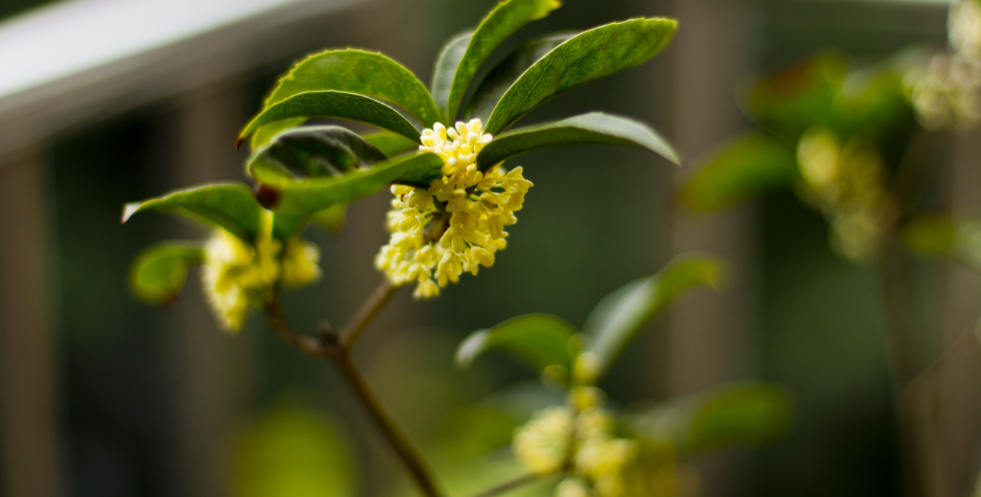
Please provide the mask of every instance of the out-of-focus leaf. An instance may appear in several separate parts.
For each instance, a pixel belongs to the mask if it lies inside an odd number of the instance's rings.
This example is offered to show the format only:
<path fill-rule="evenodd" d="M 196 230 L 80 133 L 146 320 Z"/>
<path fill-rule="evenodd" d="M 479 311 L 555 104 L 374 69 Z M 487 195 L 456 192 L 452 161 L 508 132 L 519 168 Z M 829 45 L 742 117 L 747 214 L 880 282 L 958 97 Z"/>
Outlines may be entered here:
<path fill-rule="evenodd" d="M 466 119 L 479 118 L 486 123 L 500 99 L 513 84 L 526 70 L 556 47 L 573 37 L 575 34 L 557 34 L 530 42 L 518 48 L 512 52 L 492 69 L 484 79 L 480 82 L 469 101 L 465 113 Z"/>
<path fill-rule="evenodd" d="M 513 318 L 490 329 L 476 331 L 461 343 L 457 350 L 456 361 L 462 366 L 467 367 L 487 350 L 503 350 L 520 357 L 538 369 L 543 370 L 552 365 L 557 365 L 569 369 L 572 361 L 572 353 L 569 342 L 571 337 L 576 334 L 576 329 L 565 321 L 555 316 L 544 314 L 531 314 Z"/>
<path fill-rule="evenodd" d="M 793 404 L 787 395 L 777 387 L 762 383 L 741 383 L 721 387 L 677 400 L 632 420 L 629 425 L 642 438 L 660 441 L 671 441 L 686 452 L 690 454 L 710 449 L 734 445 L 761 445 L 772 441 L 784 435 L 791 427 L 794 415 Z"/>
<path fill-rule="evenodd" d="M 678 155 L 664 139 L 644 124 L 629 119 L 596 112 L 581 115 L 560 121 L 517 129 L 503 133 L 486 146 L 477 157 L 478 169 L 485 170 L 503 161 L 519 155 L 541 149 L 557 146 L 574 144 L 601 143 L 631 146 L 645 148 L 676 164 L 680 163 Z"/>
<path fill-rule="evenodd" d="M 641 64 L 657 54 L 667 46 L 673 36 L 677 22 L 665 19 L 634 19 L 627 21 L 609 24 L 581 33 L 555 48 L 525 71 L 500 99 L 487 122 L 486 132 L 495 135 L 509 127 L 517 120 L 553 97 L 589 82 Z"/>
<path fill-rule="evenodd" d="M 588 316 L 582 332 L 593 341 L 589 350 L 596 356 L 599 375 L 606 372 L 627 345 L 651 319 L 663 310 L 681 293 L 691 288 L 704 285 L 715 287 L 720 283 L 724 266 L 718 259 L 682 256 L 671 262 L 656 275 L 631 282 L 605 297 Z"/>
<path fill-rule="evenodd" d="M 480 23 L 469 40 L 466 51 L 457 66 L 448 97 L 446 119 L 451 123 L 455 118 L 464 96 L 475 74 L 499 44 L 527 23 L 544 17 L 561 6 L 561 0 L 504 0 L 495 6 Z"/>
<path fill-rule="evenodd" d="M 435 65 L 432 79 L 431 92 L 433 97 L 445 120 L 449 123 L 448 108 L 449 97 L 455 75 L 475 30 L 469 29 L 450 38 L 441 49 Z"/>
<path fill-rule="evenodd" d="M 981 275 L 981 220 L 959 219 L 949 216 L 920 214 L 905 223 L 902 230 L 902 236 L 905 244 L 911 251 L 924 256 L 953 258 Z"/>
<path fill-rule="evenodd" d="M 298 179 L 277 167 L 270 167 L 262 163 L 251 163 L 249 173 L 264 187 L 276 191 L 277 201 L 275 208 L 277 214 L 296 216 L 307 216 L 339 204 L 347 204 L 354 200 L 370 195 L 382 189 L 393 182 L 425 187 L 438 175 L 443 161 L 435 154 L 418 152 L 411 154 L 404 154 L 369 168 L 360 169 L 338 176 L 303 179 Z"/>
<path fill-rule="evenodd" d="M 687 207 L 698 212 L 707 212 L 731 206 L 752 199 L 769 190 L 790 185 L 799 176 L 795 153 L 792 148 L 765 134 L 757 132 L 736 137 L 699 159 L 700 169 L 680 191 L 680 201 Z"/>
<path fill-rule="evenodd" d="M 395 109 L 382 101 L 358 94 L 336 91 L 312 91 L 291 96 L 264 109 L 244 128 L 240 135 L 240 142 L 263 126 L 286 120 L 296 123 L 298 118 L 309 118 L 316 117 L 345 119 L 364 123 L 400 134 L 418 142 L 420 135 L 418 128 Z"/>
<path fill-rule="evenodd" d="M 419 143 L 397 134 L 388 132 L 383 132 L 363 136 L 364 140 L 371 144 L 381 151 L 385 156 L 390 158 L 412 150 L 418 150 Z"/>
<path fill-rule="evenodd" d="M 338 233 L 343 230 L 346 220 L 347 204 L 339 204 L 317 212 L 312 216 L 311 221 L 316 224 L 329 233 Z"/>
<path fill-rule="evenodd" d="M 334 91 L 359 94 L 393 104 L 407 111 L 415 119 L 429 127 L 439 120 L 439 110 L 423 83 L 410 71 L 395 61 L 381 54 L 357 49 L 327 50 L 310 56 L 295 65 L 278 83 L 265 102 L 266 108 L 302 93 L 320 91 Z"/>
<path fill-rule="evenodd" d="M 847 71 L 847 64 L 841 57 L 833 55 L 822 55 L 782 72 L 761 79 L 751 86 L 743 105 L 747 113 L 765 129 L 789 143 L 795 143 L 799 136 L 810 127 L 825 124 L 830 119 L 833 105 L 843 82 Z"/>
<path fill-rule="evenodd" d="M 382 152 L 355 133 L 345 128 L 337 126 L 314 126 L 297 128 L 280 133 L 267 145 L 255 153 L 249 160 L 249 165 L 260 162 L 265 166 L 282 168 L 283 172 L 301 178 L 339 175 L 359 168 L 373 165 L 386 160 L 386 156 Z"/>
<path fill-rule="evenodd" d="M 859 134 L 885 145 L 899 133 L 905 134 L 900 136 L 904 144 L 908 139 L 908 135 L 915 125 L 915 115 L 906 93 L 903 75 L 890 66 L 883 65 L 852 73 L 844 81 L 833 105 L 833 112 L 829 125 L 841 136 L 851 136 Z"/>
<path fill-rule="evenodd" d="M 184 285 L 189 267 L 203 263 L 203 251 L 199 245 L 187 242 L 166 242 L 148 248 L 139 254 L 132 264 L 129 276 L 130 287 L 133 294 L 139 299 L 152 304 L 163 304 L 175 301 Z"/>
<path fill-rule="evenodd" d="M 245 241 L 252 243 L 259 233 L 263 210 L 256 200 L 251 190 L 243 184 L 233 183 L 215 183 L 184 190 L 175 191 L 161 197 L 125 205 L 122 220 L 123 224 L 137 213 L 150 210 L 177 213 L 213 226 L 222 228 Z"/>
<path fill-rule="evenodd" d="M 342 430 L 332 421 L 318 413 L 305 409 L 280 407 L 264 416 L 243 438 L 235 454 L 234 465 L 235 488 L 241 497 L 353 497 L 357 492 L 355 477 L 357 470 L 354 465 L 357 458 L 348 445 Z"/>

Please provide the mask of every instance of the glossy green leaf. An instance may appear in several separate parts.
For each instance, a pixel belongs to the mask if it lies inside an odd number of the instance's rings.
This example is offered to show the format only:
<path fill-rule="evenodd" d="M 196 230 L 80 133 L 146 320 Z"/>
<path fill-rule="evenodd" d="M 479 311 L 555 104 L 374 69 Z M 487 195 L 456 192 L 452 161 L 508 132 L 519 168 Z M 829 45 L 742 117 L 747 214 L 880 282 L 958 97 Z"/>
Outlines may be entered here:
<path fill-rule="evenodd" d="M 483 122 L 487 121 L 500 99 L 514 83 L 526 70 L 556 47 L 576 35 L 574 34 L 557 34 L 527 43 L 510 53 L 506 58 L 496 65 L 478 85 L 468 103 L 464 114 L 467 120 L 474 118 L 480 118 Z"/>
<path fill-rule="evenodd" d="M 363 136 L 364 140 L 371 144 L 381 151 L 385 156 L 390 158 L 412 150 L 419 150 L 419 143 L 397 134 L 388 132 L 382 132 Z"/>
<path fill-rule="evenodd" d="M 251 190 L 243 184 L 235 183 L 216 183 L 172 192 L 164 196 L 140 202 L 126 204 L 121 221 L 126 222 L 134 215 L 140 212 L 149 211 L 173 212 L 226 230 L 242 239 L 251 243 L 259 234 L 263 210 L 256 200 Z"/>
<path fill-rule="evenodd" d="M 949 258 L 959 261 L 981 275 L 981 220 L 957 218 L 947 215 L 920 214 L 914 217 L 905 223 L 902 229 L 902 237 L 906 247 L 915 253 L 925 256 Z"/>
<path fill-rule="evenodd" d="M 441 49 L 435 65 L 432 80 L 431 93 L 438 106 L 445 121 L 449 123 L 448 110 L 448 104 L 454 77 L 467 49 L 474 31 L 470 29 L 462 32 L 449 39 Z"/>
<path fill-rule="evenodd" d="M 487 122 L 486 132 L 495 135 L 506 129 L 523 116 L 551 98 L 589 82 L 641 64 L 662 51 L 670 41 L 676 28 L 676 21 L 663 19 L 636 19 L 606 25 L 581 33 L 555 48 L 529 68 L 503 95 Z"/>
<path fill-rule="evenodd" d="M 607 371 L 631 340 L 636 337 L 646 324 L 663 310 L 681 293 L 691 288 L 705 285 L 715 288 L 721 283 L 723 264 L 716 259 L 685 256 L 681 256 L 672 261 L 656 275 L 631 282 L 605 297 L 588 316 L 582 332 L 593 341 L 589 350 L 595 355 L 600 373 Z"/>
<path fill-rule="evenodd" d="M 479 169 L 485 170 L 505 160 L 533 151 L 563 145 L 598 143 L 624 145 L 645 148 L 668 159 L 675 164 L 679 164 L 679 157 L 669 144 L 658 134 L 642 123 L 629 119 L 596 112 L 573 117 L 560 121 L 508 131 L 498 136 L 478 154 L 477 164 Z"/>
<path fill-rule="evenodd" d="M 363 167 L 367 167 L 386 160 L 386 155 L 355 133 L 345 128 L 337 126 L 313 126 L 297 128 L 280 133 L 267 145 L 255 153 L 249 160 L 249 170 L 253 163 L 261 162 L 264 166 L 281 168 L 286 173 L 301 178 L 339 175 Z"/>
<path fill-rule="evenodd" d="M 276 136 L 284 131 L 304 124 L 308 120 L 305 116 L 300 118 L 286 119 L 259 127 L 252 135 L 250 142 L 250 146 L 253 151 L 258 149 L 266 145 L 273 140 Z"/>
<path fill-rule="evenodd" d="M 561 0 L 504 0 L 491 10 L 478 26 L 470 39 L 465 53 L 457 66 L 448 97 L 447 112 L 447 122 L 453 122 L 464 96 L 474 76 L 494 50 L 507 38 L 527 23 L 544 17 L 561 6 Z"/>
<path fill-rule="evenodd" d="M 185 283 L 188 269 L 203 262 L 203 251 L 199 245 L 187 242 L 166 242 L 146 249 L 137 256 L 132 265 L 129 276 L 130 289 L 135 296 L 141 300 L 154 304 L 164 304 L 176 300 Z"/>
<path fill-rule="evenodd" d="M 437 177 L 442 166 L 442 160 L 434 154 L 417 152 L 412 154 L 405 154 L 368 168 L 361 169 L 339 176 L 299 179 L 277 167 L 270 167 L 262 163 L 251 163 L 249 172 L 258 182 L 266 187 L 277 191 L 277 204 L 273 207 L 278 214 L 292 216 L 308 216 L 338 204 L 347 204 L 354 200 L 373 194 L 394 182 L 418 186 L 428 186 L 432 178 Z"/>
<path fill-rule="evenodd" d="M 457 349 L 456 359 L 458 364 L 465 367 L 470 365 L 476 359 L 488 350 L 502 350 L 522 358 L 541 371 L 552 365 L 560 366 L 568 370 L 572 362 L 572 352 L 570 348 L 570 338 L 576 334 L 576 329 L 565 321 L 555 316 L 544 314 L 531 314 L 513 318 L 490 329 L 476 331 L 463 341 Z"/>
<path fill-rule="evenodd" d="M 428 127 L 440 120 L 440 115 L 435 103 L 423 83 L 410 71 L 395 61 L 381 54 L 357 49 L 339 49 L 312 55 L 296 64 L 292 70 L 280 80 L 265 102 L 266 108 L 299 94 L 314 91 L 335 91 L 358 94 L 395 105 L 405 110 L 418 121 Z"/>
<path fill-rule="evenodd" d="M 731 206 L 752 199 L 769 190 L 789 186 L 799 176 L 795 151 L 790 147 L 763 133 L 758 132 L 743 135 L 732 139 L 698 160 L 697 172 L 684 186 L 680 192 L 680 201 L 687 207 L 698 212 L 707 212 Z"/>
<path fill-rule="evenodd" d="M 244 139 L 264 126 L 286 120 L 293 122 L 298 118 L 337 118 L 360 122 L 397 133 L 418 142 L 420 135 L 419 129 L 394 108 L 379 100 L 357 94 L 337 91 L 312 91 L 291 96 L 266 108 L 255 117 L 240 134 L 240 140 Z"/>
<path fill-rule="evenodd" d="M 630 424 L 633 430 L 643 438 L 672 442 L 689 454 L 711 449 L 735 445 L 761 445 L 772 441 L 786 434 L 792 425 L 795 410 L 790 399 L 780 388 L 764 383 L 739 383 L 724 386 L 677 400 L 633 420 Z"/>

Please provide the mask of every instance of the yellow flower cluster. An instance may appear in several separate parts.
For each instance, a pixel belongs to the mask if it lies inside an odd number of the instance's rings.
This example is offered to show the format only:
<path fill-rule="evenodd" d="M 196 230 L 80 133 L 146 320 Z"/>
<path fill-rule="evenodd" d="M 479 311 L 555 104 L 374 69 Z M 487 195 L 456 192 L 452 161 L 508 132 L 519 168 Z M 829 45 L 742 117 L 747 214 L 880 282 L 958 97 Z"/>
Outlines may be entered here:
<path fill-rule="evenodd" d="M 438 122 L 433 129 L 423 131 L 420 150 L 436 154 L 443 159 L 442 176 L 425 189 L 398 185 L 392 187 L 393 198 L 386 225 L 391 234 L 390 242 L 382 247 L 375 260 L 376 266 L 396 285 L 418 283 L 413 295 L 418 299 L 435 298 L 447 284 L 457 282 L 464 271 L 477 275 L 480 267 L 493 265 L 496 252 L 507 247 L 505 227 L 518 222 L 514 214 L 522 208 L 526 193 L 533 184 L 522 176 L 522 167 L 506 172 L 503 168 L 495 167 L 484 173 L 476 168 L 476 156 L 492 139 L 491 135 L 482 133 L 482 123 L 478 118 L 467 123 L 457 122 L 454 128 L 448 129 Z"/>
<path fill-rule="evenodd" d="M 204 246 L 204 262 L 202 276 L 205 294 L 214 313 L 224 327 L 229 330 L 240 330 L 252 309 L 257 308 L 277 284 L 291 289 L 318 281 L 322 274 L 318 265 L 320 257 L 319 249 L 314 245 L 296 238 L 290 239 L 285 245 L 270 236 L 271 218 L 267 216 L 265 233 L 261 235 L 255 245 L 250 245 L 223 229 L 216 229 Z"/>
<path fill-rule="evenodd" d="M 833 246 L 843 255 L 853 261 L 864 261 L 873 256 L 879 241 L 882 209 L 888 200 L 885 184 L 885 172 L 881 157 L 873 144 L 856 137 L 843 145 L 834 133 L 821 129 L 812 129 L 803 136 L 798 146 L 798 164 L 804 183 L 800 193 L 804 199 L 824 212 L 831 222 Z"/>

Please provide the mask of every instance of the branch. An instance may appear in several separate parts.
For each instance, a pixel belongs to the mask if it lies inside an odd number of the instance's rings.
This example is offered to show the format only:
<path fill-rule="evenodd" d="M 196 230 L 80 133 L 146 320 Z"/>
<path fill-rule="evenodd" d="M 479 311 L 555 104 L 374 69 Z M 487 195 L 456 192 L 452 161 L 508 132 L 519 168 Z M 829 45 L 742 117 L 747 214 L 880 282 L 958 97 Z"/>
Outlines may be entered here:
<path fill-rule="evenodd" d="M 358 312 L 352 321 L 340 335 L 340 341 L 346 349 L 351 349 L 355 343 L 367 328 L 381 310 L 385 306 L 400 287 L 393 285 L 386 277 L 369 298 Z"/>
<path fill-rule="evenodd" d="M 536 481 L 547 475 L 541 475 L 533 473 L 529 473 L 518 477 L 495 486 L 474 495 L 473 497 L 494 497 L 498 495 L 506 493 Z"/>

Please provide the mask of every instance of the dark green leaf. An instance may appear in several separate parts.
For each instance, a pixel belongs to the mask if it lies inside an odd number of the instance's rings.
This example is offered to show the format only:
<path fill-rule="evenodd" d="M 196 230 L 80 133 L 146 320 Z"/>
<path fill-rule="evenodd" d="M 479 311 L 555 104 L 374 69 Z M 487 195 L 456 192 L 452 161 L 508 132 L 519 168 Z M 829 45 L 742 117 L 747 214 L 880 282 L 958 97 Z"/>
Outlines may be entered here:
<path fill-rule="evenodd" d="M 176 300 L 186 280 L 188 268 L 203 263 L 203 251 L 199 245 L 186 242 L 166 242 L 149 248 L 140 253 L 134 261 L 129 274 L 129 281 L 131 290 L 136 297 L 146 302 L 154 304 L 164 304 Z"/>
<path fill-rule="evenodd" d="M 487 330 L 480 330 L 472 334 L 459 345 L 456 356 L 458 364 L 465 367 L 470 365 L 474 360 L 488 350 L 502 350 L 520 357 L 541 371 L 552 365 L 560 366 L 568 370 L 572 362 L 572 352 L 570 348 L 570 338 L 576 334 L 576 330 L 572 325 L 557 317 L 545 314 L 531 314 L 513 318 Z"/>
<path fill-rule="evenodd" d="M 412 150 L 418 150 L 419 143 L 397 134 L 386 132 L 382 132 L 364 136 L 365 141 L 371 144 L 380 150 L 385 156 L 390 158 Z"/>
<path fill-rule="evenodd" d="M 448 123 L 452 122 L 455 118 L 465 94 L 475 74 L 499 44 L 527 23 L 547 16 L 551 11 L 561 6 L 561 0 L 504 0 L 491 10 L 478 26 L 470 39 L 465 53 L 457 66 L 449 94 L 446 117 Z"/>
<path fill-rule="evenodd" d="M 523 116 L 551 98 L 596 79 L 611 75 L 623 69 L 636 66 L 646 61 L 664 49 L 670 41 L 676 28 L 676 21 L 663 19 L 636 19 L 623 22 L 609 24 L 579 34 L 554 49 L 528 69 L 502 97 L 487 122 L 487 133 L 496 134 L 506 129 Z"/>
<path fill-rule="evenodd" d="M 485 170 L 503 161 L 522 154 L 545 148 L 563 145 L 594 143 L 603 143 L 632 146 L 645 148 L 668 159 L 675 164 L 679 163 L 678 155 L 664 139 L 644 124 L 625 118 L 608 115 L 599 112 L 586 114 L 555 122 L 512 130 L 498 136 L 482 150 L 477 159 L 478 169 Z"/>
<path fill-rule="evenodd" d="M 280 80 L 265 102 L 265 108 L 302 93 L 314 91 L 335 91 L 358 94 L 393 104 L 405 110 L 417 120 L 428 127 L 439 121 L 440 115 L 435 103 L 424 85 L 407 69 L 393 60 L 381 54 L 354 49 L 328 50 L 328 51 L 310 56 L 297 64 L 291 71 Z"/>
<path fill-rule="evenodd" d="M 960 219 L 945 215 L 932 215 L 922 214 L 914 217 L 905 223 L 902 230 L 903 241 L 910 250 L 918 254 L 926 256 L 950 258 L 959 261 L 981 275 L 981 221 L 974 219 Z"/>
<path fill-rule="evenodd" d="M 392 107 L 376 99 L 352 93 L 333 91 L 312 91 L 298 94 L 267 107 L 252 120 L 240 134 L 240 141 L 266 125 L 289 119 L 318 117 L 325 118 L 338 118 L 361 122 L 400 134 L 418 142 L 420 135 L 418 128 Z"/>
<path fill-rule="evenodd" d="M 791 427 L 794 415 L 793 404 L 785 393 L 777 387 L 761 383 L 743 383 L 725 386 L 674 401 L 643 416 L 634 419 L 630 426 L 642 438 L 664 441 L 671 441 L 690 454 L 709 449 L 735 445 L 760 445 L 774 440 L 784 435 Z"/>
<path fill-rule="evenodd" d="M 466 118 L 480 118 L 483 122 L 487 121 L 500 99 L 513 84 L 527 69 L 557 46 L 572 38 L 575 34 L 558 34 L 527 43 L 514 51 L 492 69 L 488 75 L 479 83 L 467 106 L 465 114 Z"/>
<path fill-rule="evenodd" d="M 449 123 L 448 110 L 448 103 L 454 77 L 458 67 L 465 54 L 474 31 L 472 29 L 460 33 L 448 40 L 440 51 L 434 70 L 431 88 L 431 93 L 445 120 Z"/>
<path fill-rule="evenodd" d="M 386 155 L 355 133 L 345 128 L 337 126 L 316 126 L 296 128 L 280 133 L 267 145 L 255 153 L 249 160 L 249 170 L 252 163 L 261 162 L 267 167 L 278 167 L 283 169 L 284 173 L 290 173 L 299 178 L 339 175 L 363 167 L 367 167 L 386 160 Z"/>
<path fill-rule="evenodd" d="M 606 372 L 626 346 L 642 329 L 646 324 L 663 310 L 681 293 L 693 287 L 704 285 L 715 287 L 720 283 L 723 270 L 721 262 L 715 259 L 681 256 L 672 261 L 656 275 L 631 282 L 605 297 L 589 315 L 582 330 L 593 342 L 590 350 L 596 357 L 600 374 Z"/>
<path fill-rule="evenodd" d="M 698 171 L 680 191 L 680 200 L 685 206 L 695 211 L 706 212 L 723 208 L 752 199 L 769 190 L 790 185 L 799 176 L 795 153 L 792 148 L 763 133 L 751 133 L 734 138 L 699 159 Z"/>
<path fill-rule="evenodd" d="M 278 215 L 299 216 L 309 216 L 317 212 L 339 204 L 346 204 L 352 201 L 375 193 L 393 182 L 425 187 L 438 175 L 442 166 L 442 160 L 434 154 L 417 152 L 412 154 L 405 154 L 369 168 L 361 169 L 339 176 L 304 179 L 298 179 L 276 167 L 269 167 L 261 163 L 253 163 L 249 172 L 259 183 L 278 192 L 278 203 L 275 208 Z"/>
<path fill-rule="evenodd" d="M 172 192 L 164 196 L 140 202 L 127 204 L 124 208 L 122 223 L 127 222 L 134 214 L 149 210 L 178 213 L 213 226 L 222 228 L 245 241 L 252 243 L 260 232 L 261 221 L 263 210 L 256 200 L 251 190 L 243 184 L 233 183 L 218 183 L 205 185 L 189 189 Z"/>

